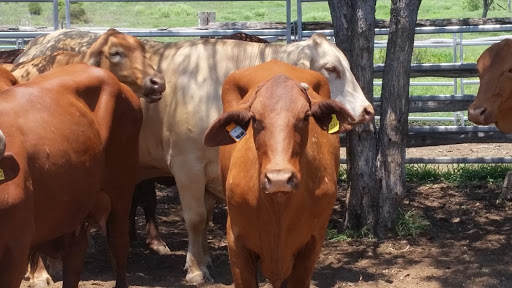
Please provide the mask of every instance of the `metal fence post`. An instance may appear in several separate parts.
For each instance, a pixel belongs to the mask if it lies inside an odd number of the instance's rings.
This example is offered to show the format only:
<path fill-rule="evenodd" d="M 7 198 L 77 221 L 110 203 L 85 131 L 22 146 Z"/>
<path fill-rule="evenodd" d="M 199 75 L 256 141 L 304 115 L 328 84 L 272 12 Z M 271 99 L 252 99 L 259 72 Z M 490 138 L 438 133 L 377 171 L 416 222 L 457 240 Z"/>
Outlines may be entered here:
<path fill-rule="evenodd" d="M 297 26 L 297 37 L 296 37 L 298 41 L 302 41 L 302 2 L 301 0 L 297 0 L 297 22 L 296 20 Z"/>
<path fill-rule="evenodd" d="M 58 0 L 54 0 L 53 3 L 53 22 L 54 30 L 58 30 L 59 23 L 58 14 Z"/>
<path fill-rule="evenodd" d="M 65 0 L 65 7 L 66 29 L 69 29 L 70 27 L 70 0 Z"/>

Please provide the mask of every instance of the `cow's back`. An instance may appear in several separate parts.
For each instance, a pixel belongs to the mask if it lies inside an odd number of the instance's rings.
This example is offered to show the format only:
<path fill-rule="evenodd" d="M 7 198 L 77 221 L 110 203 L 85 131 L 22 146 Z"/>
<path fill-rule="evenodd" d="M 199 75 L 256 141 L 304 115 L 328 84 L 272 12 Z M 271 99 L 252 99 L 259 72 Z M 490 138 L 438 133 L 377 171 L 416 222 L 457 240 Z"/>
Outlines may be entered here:
<path fill-rule="evenodd" d="M 28 45 L 25 47 L 25 51 L 16 58 L 13 63 L 15 64 L 42 56 L 49 55 L 58 51 L 68 51 L 76 53 L 83 53 L 102 35 L 95 33 L 86 31 L 82 31 L 74 29 L 62 29 L 46 35 L 42 35 L 37 37 L 30 41 Z"/>

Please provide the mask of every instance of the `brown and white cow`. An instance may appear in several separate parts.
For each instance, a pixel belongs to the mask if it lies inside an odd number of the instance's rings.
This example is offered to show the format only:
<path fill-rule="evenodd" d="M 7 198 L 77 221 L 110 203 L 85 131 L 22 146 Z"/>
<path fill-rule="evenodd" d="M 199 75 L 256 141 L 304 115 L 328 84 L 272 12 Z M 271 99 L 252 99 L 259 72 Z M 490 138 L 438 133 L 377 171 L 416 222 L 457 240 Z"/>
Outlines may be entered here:
<path fill-rule="evenodd" d="M 239 41 L 206 39 L 181 41 L 172 43 L 144 42 L 148 57 L 155 67 L 168 81 L 163 100 L 155 105 L 147 105 L 142 102 L 144 118 L 140 136 L 139 157 L 140 169 L 138 179 L 142 180 L 160 176 L 173 176 L 177 184 L 189 238 L 189 242 L 186 264 L 188 282 L 196 283 L 212 279 L 206 265 L 211 262 L 207 247 L 207 224 L 212 213 L 215 200 L 224 197 L 219 176 L 218 149 L 203 146 L 203 135 L 208 127 L 222 112 L 221 88 L 225 78 L 235 70 L 250 67 L 274 59 L 307 69 L 317 71 L 328 79 L 332 98 L 344 105 L 353 117 L 351 124 L 366 123 L 372 119 L 374 111 L 362 92 L 351 71 L 347 59 L 339 49 L 322 34 L 314 34 L 310 39 L 286 45 L 253 43 Z M 25 55 L 38 56 L 53 49 L 79 49 L 93 38 L 80 39 L 80 35 L 88 34 L 82 31 L 66 30 L 56 32 L 46 36 L 49 41 L 39 38 L 38 43 L 26 48 Z"/>
<path fill-rule="evenodd" d="M 39 57 L 15 64 L 11 70 L 14 76 L 21 82 L 26 82 L 38 75 L 57 67 L 72 63 L 81 62 L 111 71 L 121 82 L 129 86 L 137 95 L 142 95 L 148 99 L 158 101 L 165 89 L 165 81 L 161 74 L 157 73 L 155 69 L 147 59 L 143 43 L 138 39 L 134 37 L 120 32 L 115 29 L 110 29 L 99 37 L 88 50 L 80 54 L 67 51 L 58 51 L 49 55 Z"/>
<path fill-rule="evenodd" d="M 479 73 L 480 85 L 475 99 L 468 109 L 468 116 L 469 120 L 478 125 L 486 125 L 495 124 L 498 129 L 504 133 L 512 133 L 512 54 L 512 39 L 505 39 L 492 45 L 483 52 L 477 61 L 477 68 Z"/>
<path fill-rule="evenodd" d="M 336 199 L 337 175 L 339 164 L 339 137 L 326 131 L 340 133 L 353 117 L 342 104 L 331 99 L 327 80 L 320 73 L 302 69 L 277 61 L 273 61 L 235 72 L 226 79 L 222 94 L 224 113 L 215 120 L 205 134 L 204 143 L 209 147 L 220 146 L 221 181 L 226 194 L 228 214 L 227 235 L 230 262 L 235 287 L 258 287 L 257 276 L 258 267 L 274 287 L 309 287 L 316 260 L 321 250 L 329 218 Z M 236 140 L 231 135 L 237 129 L 246 135 Z M 339 124 L 332 122 L 335 115 Z"/>
<path fill-rule="evenodd" d="M 6 147 L 4 156 L 0 160 L 3 176 L 0 182 L 0 193 L 8 200 L 0 203 L 0 224 L 7 233 L 0 234 L 0 282 L 3 287 L 18 287 L 26 270 L 29 249 L 45 252 L 52 243 L 66 243 L 60 249 L 63 259 L 65 287 L 77 287 L 87 242 L 86 233 L 86 221 L 99 223 L 109 213 L 107 225 L 109 245 L 116 265 L 116 287 L 126 287 L 126 265 L 129 246 L 128 232 L 129 228 L 128 217 L 136 175 L 138 140 L 142 119 L 140 101 L 130 88 L 120 83 L 111 72 L 91 66 L 79 63 L 57 68 L 30 81 L 7 89 L 0 92 L 0 129 L 5 136 Z"/>

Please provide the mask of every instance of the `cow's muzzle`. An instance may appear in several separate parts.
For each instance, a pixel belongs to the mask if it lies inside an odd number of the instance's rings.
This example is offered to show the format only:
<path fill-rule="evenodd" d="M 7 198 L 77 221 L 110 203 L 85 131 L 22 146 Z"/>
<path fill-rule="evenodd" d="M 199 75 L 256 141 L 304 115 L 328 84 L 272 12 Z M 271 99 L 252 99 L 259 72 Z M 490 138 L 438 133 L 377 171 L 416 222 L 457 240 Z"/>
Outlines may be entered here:
<path fill-rule="evenodd" d="M 364 107 L 362 112 L 352 121 L 353 120 L 349 119 L 349 123 L 352 125 L 367 123 L 369 123 L 373 118 L 375 114 L 375 112 L 373 106 L 370 104 L 368 104 L 368 105 Z"/>
<path fill-rule="evenodd" d="M 489 120 L 489 115 L 487 107 L 483 107 L 474 105 L 470 105 L 468 109 L 468 119 L 472 122 L 478 125 L 489 125 L 493 123 L 495 122 L 490 119 Z"/>
<path fill-rule="evenodd" d="M 298 187 L 299 181 L 296 173 L 292 171 L 288 170 L 269 170 L 264 173 L 264 176 L 261 183 L 261 187 L 265 193 L 290 192 L 294 191 Z"/>
<path fill-rule="evenodd" d="M 159 75 L 158 73 L 151 76 L 149 76 L 144 79 L 143 88 L 143 95 L 145 100 L 150 103 L 154 103 L 160 101 L 162 97 L 162 93 L 166 90 L 166 85 L 164 77 L 160 74 Z"/>

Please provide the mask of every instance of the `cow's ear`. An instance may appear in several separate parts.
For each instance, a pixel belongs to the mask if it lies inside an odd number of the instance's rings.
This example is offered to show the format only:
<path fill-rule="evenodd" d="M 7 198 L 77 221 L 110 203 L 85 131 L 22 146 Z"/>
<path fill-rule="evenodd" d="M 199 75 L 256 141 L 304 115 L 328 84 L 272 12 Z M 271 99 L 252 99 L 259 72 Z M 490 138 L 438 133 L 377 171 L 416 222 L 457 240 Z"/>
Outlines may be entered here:
<path fill-rule="evenodd" d="M 219 116 L 210 126 L 205 133 L 203 142 L 206 146 L 211 147 L 222 146 L 232 144 L 240 140 L 245 134 L 249 125 L 251 117 L 250 113 L 248 109 L 243 109 L 241 110 L 234 110 L 226 112 Z"/>
<path fill-rule="evenodd" d="M 313 117 L 318 124 L 322 129 L 327 131 L 332 134 L 345 132 L 351 129 L 350 122 L 355 120 L 352 114 L 340 103 L 334 100 L 323 100 L 319 101 L 313 101 L 311 108 L 311 113 Z"/>
<path fill-rule="evenodd" d="M 100 67 L 101 63 L 101 59 L 103 54 L 103 50 L 107 45 L 110 37 L 115 34 L 119 34 L 120 32 L 112 28 L 100 36 L 93 44 L 85 54 L 84 58 L 80 60 L 92 66 Z"/>

